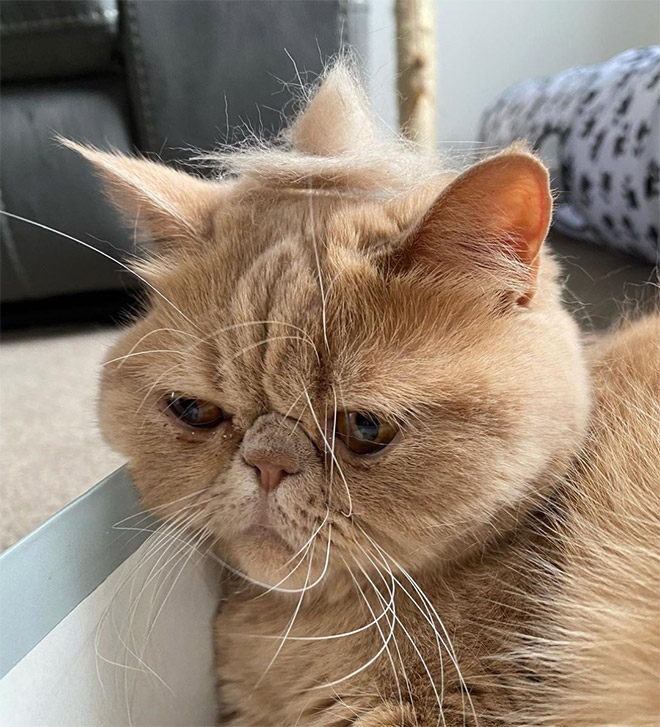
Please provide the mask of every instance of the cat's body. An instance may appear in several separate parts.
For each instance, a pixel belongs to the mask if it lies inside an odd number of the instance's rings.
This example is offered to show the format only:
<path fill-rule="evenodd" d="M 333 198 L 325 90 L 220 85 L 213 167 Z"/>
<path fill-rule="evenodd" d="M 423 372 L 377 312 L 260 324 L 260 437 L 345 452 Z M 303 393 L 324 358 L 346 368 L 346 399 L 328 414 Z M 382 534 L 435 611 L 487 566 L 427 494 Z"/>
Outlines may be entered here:
<path fill-rule="evenodd" d="M 656 542 L 659 517 L 658 377 L 659 322 L 653 318 L 593 349 L 588 365 L 577 327 L 562 306 L 557 264 L 542 248 L 552 211 L 547 172 L 532 154 L 516 146 L 459 174 L 443 172 L 399 142 L 381 139 L 349 71 L 337 67 L 277 147 L 244 151 L 224 159 L 237 175 L 209 183 L 155 164 L 82 149 L 103 172 L 117 203 L 161 242 L 160 255 L 138 268 L 155 291 L 149 311 L 117 344 L 107 362 L 101 410 L 106 433 L 125 455 L 146 507 L 165 518 L 168 537 L 190 532 L 226 562 L 229 573 L 216 627 L 222 721 L 232 727 L 377 727 L 453 725 L 651 725 L 655 718 L 653 654 L 657 653 Z M 605 683 L 623 717 L 603 717 L 599 692 Z M 601 635 L 622 625 L 625 650 Z M 625 653 L 627 678 L 619 677 L 618 657 Z"/>
<path fill-rule="evenodd" d="M 531 651 L 547 687 L 537 690 L 530 713 L 558 727 L 593 727 L 604 725 L 650 727 L 660 722 L 660 315 L 649 315 L 600 339 L 589 353 L 593 395 L 593 409 L 588 437 L 578 458 L 569 469 L 562 488 L 562 517 L 553 539 L 561 569 L 539 617 L 539 646 Z"/>

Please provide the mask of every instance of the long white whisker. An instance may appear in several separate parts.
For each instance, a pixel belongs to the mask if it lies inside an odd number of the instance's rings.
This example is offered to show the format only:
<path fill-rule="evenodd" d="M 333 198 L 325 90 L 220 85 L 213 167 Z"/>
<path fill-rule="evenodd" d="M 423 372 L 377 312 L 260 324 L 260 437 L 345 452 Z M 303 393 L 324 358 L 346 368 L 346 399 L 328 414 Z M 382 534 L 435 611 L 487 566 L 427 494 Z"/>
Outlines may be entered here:
<path fill-rule="evenodd" d="M 161 604 L 152 620 L 144 640 L 141 656 L 145 653 L 149 640 L 157 621 L 178 581 L 191 559 L 195 554 L 201 552 L 197 549 L 208 535 L 208 532 L 204 527 L 193 542 L 189 543 L 190 547 L 190 552 L 180 557 L 173 565 L 171 571 L 179 564 L 184 557 L 185 559 L 178 573 L 168 591 L 163 599 Z M 160 590 L 160 586 L 154 597 L 154 603 L 156 602 Z M 162 579 L 164 584 L 166 579 Z M 152 618 L 150 614 L 149 620 Z"/>
<path fill-rule="evenodd" d="M 446 724 L 443 705 L 444 701 L 444 671 L 442 655 L 439 643 L 438 644 L 438 649 L 441 672 L 441 691 L 438 693 L 435 681 L 427 664 L 413 637 L 395 614 L 395 618 L 419 659 L 427 675 L 439 709 L 438 723 Z M 398 585 L 410 599 L 410 596 L 401 585 L 394 575 L 387 561 L 381 560 L 391 578 L 393 588 Z M 385 582 L 384 578 L 376 563 L 365 549 L 358 543 L 356 543 L 360 549 L 370 561 L 381 578 Z M 366 578 L 371 582 L 370 577 L 358 562 L 358 565 Z M 436 636 L 436 642 L 438 642 L 438 637 L 437 631 L 431 621 L 432 628 Z"/>
<path fill-rule="evenodd" d="M 155 513 L 172 506 L 183 500 L 193 497 L 203 492 L 209 488 L 204 487 L 191 493 L 187 494 L 163 504 L 156 506 L 150 508 L 148 513 L 142 512 L 142 511 L 126 517 L 113 524 L 113 529 L 121 529 L 120 526 L 132 518 L 140 516 L 145 517 L 151 517 L 153 513 Z M 169 517 L 173 517 L 178 513 L 174 513 Z"/>
<path fill-rule="evenodd" d="M 322 641 L 339 639 L 352 636 L 365 631 L 374 627 L 375 624 L 385 617 L 388 611 L 392 610 L 394 602 L 394 590 L 390 590 L 390 599 L 384 606 L 384 610 L 376 617 L 370 622 L 352 630 L 344 632 L 317 636 L 309 636 L 287 637 L 293 641 Z M 241 634 L 239 635 L 260 639 L 278 639 L 282 637 L 275 635 L 253 634 Z"/>
<path fill-rule="evenodd" d="M 442 642 L 452 663 L 457 673 L 460 682 L 463 687 L 462 692 L 463 698 L 467 697 L 475 722 L 478 723 L 477 717 L 470 693 L 459 666 L 456 654 L 451 643 L 451 640 L 444 623 L 430 600 L 409 573 L 390 555 L 383 550 L 368 534 L 364 529 L 358 526 L 364 535 L 381 554 L 383 557 L 388 558 L 408 581 L 415 591 L 430 610 L 437 621 L 444 634 L 445 638 Z M 429 616 L 425 614 L 400 581 L 399 582 L 400 587 L 408 596 L 413 603 L 427 619 L 431 620 Z"/>
<path fill-rule="evenodd" d="M 131 348 L 126 355 L 132 354 L 142 342 L 152 335 L 161 332 L 170 332 L 186 336 L 192 337 L 201 342 L 203 340 L 192 333 L 177 329 L 167 327 L 163 327 L 150 330 L 139 339 Z M 120 357 L 114 361 L 119 360 L 124 357 Z M 123 363 L 116 368 L 121 368 Z"/>
<path fill-rule="evenodd" d="M 154 382 L 150 385 L 148 390 L 141 401 L 136 410 L 136 414 L 140 412 L 154 390 L 162 380 L 164 378 L 172 371 L 176 369 L 180 369 L 182 366 L 181 362 L 167 369 L 158 376 Z"/>
<path fill-rule="evenodd" d="M 116 598 L 129 582 L 132 583 L 129 599 L 133 605 L 129 610 L 128 616 L 130 617 L 135 605 L 133 598 L 133 590 L 137 573 L 142 568 L 161 550 L 166 547 L 174 540 L 178 539 L 177 532 L 182 532 L 189 524 L 190 518 L 183 519 L 181 512 L 187 508 L 181 508 L 181 510 L 174 514 L 170 522 L 165 523 L 152 534 L 151 543 L 146 543 L 147 547 L 139 562 L 129 572 L 118 587 L 113 597 L 102 613 L 97 626 L 94 642 L 97 661 L 97 676 L 102 687 L 102 682 L 98 668 L 98 660 L 116 665 L 124 666 L 100 653 L 99 644 L 102 628 L 109 615 L 114 625 L 114 616 L 112 612 Z M 120 642 L 131 655 L 139 662 L 141 661 L 137 654 L 126 643 L 115 625 L 115 630 Z M 151 673 L 169 689 L 168 685 L 147 664 L 143 662 L 133 670 L 141 671 L 145 669 Z M 157 565 L 158 561 L 152 568 L 152 572 Z"/>
<path fill-rule="evenodd" d="M 309 555 L 309 562 L 304 586 L 297 603 L 291 618 L 282 637 L 279 645 L 263 673 L 255 685 L 253 691 L 258 688 L 280 654 L 296 620 L 302 604 L 309 580 L 313 563 L 314 553 L 316 541 L 314 540 L 311 545 L 311 551 Z"/>
<path fill-rule="evenodd" d="M 300 552 L 313 540 L 323 527 L 328 520 L 329 516 L 329 508 L 325 514 L 324 518 L 320 524 L 312 533 L 310 537 L 293 556 L 286 561 L 283 567 L 289 564 Z"/>
<path fill-rule="evenodd" d="M 356 589 L 364 601 L 374 620 L 373 622 L 376 626 L 381 639 L 385 642 L 385 638 L 383 630 L 380 625 L 373 609 L 367 597 L 348 564 L 344 560 L 344 563 Z M 396 683 L 399 700 L 399 704 L 403 705 L 403 697 L 401 689 L 399 676 L 389 647 L 386 649 L 388 657 Z M 391 596 L 392 622 L 396 622 L 395 591 L 394 583 L 392 583 Z M 380 594 L 376 593 L 379 600 L 384 601 Z M 385 605 L 384 614 L 390 610 Z M 371 581 L 370 582 L 375 592 L 377 590 Z M 396 646 L 396 638 L 392 638 L 393 641 Z M 404 727 L 403 722 L 403 712 L 402 715 L 402 727 Z M 390 623 L 388 618 L 388 624 Z"/>
<path fill-rule="evenodd" d="M 177 558 L 168 574 L 163 578 L 152 599 L 151 607 L 149 615 L 147 619 L 147 623 L 151 622 L 145 635 L 139 655 L 136 655 L 137 646 L 133 637 L 134 652 L 138 659 L 142 664 L 146 664 L 145 659 L 145 654 L 149 640 L 156 622 L 187 563 L 197 550 L 196 545 L 200 542 L 198 538 L 194 546 L 191 541 L 182 541 L 182 545 L 176 551 L 150 580 L 154 580 L 167 566 L 173 560 Z M 171 586 L 162 602 L 154 619 L 152 620 L 153 609 L 157 601 L 161 591 L 166 582 L 169 575 L 173 572 L 176 567 L 185 557 L 185 560 Z M 140 597 L 139 595 L 135 602 L 136 607 L 134 608 L 129 630 L 132 634 L 132 627 Z M 138 682 L 134 680 L 133 687 L 133 699 Z M 190 545 L 190 552 L 186 558 L 185 548 Z M 189 522 L 185 522 L 184 527 L 187 528 L 192 524 L 192 520 Z M 204 530 L 202 530 L 202 537 L 206 536 Z M 127 689 L 125 676 L 125 684 Z M 141 592 L 144 592 L 144 587 Z"/>
<path fill-rule="evenodd" d="M 140 275 L 128 265 L 90 244 L 43 224 L 0 209 L 0 214 L 10 217 L 53 233 L 77 243 L 90 250 L 95 252 L 117 264 L 124 269 L 133 275 L 152 290 L 175 310 L 189 323 L 194 327 L 198 328 L 196 324 L 189 318 L 168 298 L 146 279 Z"/>
<path fill-rule="evenodd" d="M 328 546 L 326 552 L 325 562 L 321 573 L 316 580 L 307 586 L 300 588 L 275 588 L 271 585 L 250 577 L 245 573 L 235 568 L 212 552 L 209 553 L 210 556 L 228 570 L 228 571 L 254 585 L 266 589 L 270 589 L 280 593 L 299 593 L 308 591 L 317 586 L 323 579 L 328 569 L 329 563 L 332 524 L 328 523 Z"/>
<path fill-rule="evenodd" d="M 449 653 L 449 645 L 445 643 L 434 624 L 427 606 L 425 607 L 426 613 L 426 619 L 431 627 L 435 637 L 440 669 L 440 703 L 444 705 L 444 691 L 445 679 L 444 660 L 442 650 L 443 646 Z M 401 589 L 404 593 L 414 604 L 419 610 L 419 606 L 408 591 L 401 585 L 399 580 L 395 577 L 389 564 L 385 558 L 381 555 L 379 561 L 385 568 L 394 582 L 398 584 Z M 378 565 L 367 551 L 357 542 L 358 546 L 370 561 L 378 572 L 379 570 Z M 441 714 L 444 725 L 444 718 L 441 705 Z"/>
<path fill-rule="evenodd" d="M 120 645 L 126 649 L 127 656 L 132 655 L 138 662 L 139 666 L 131 669 L 135 671 L 142 671 L 146 670 L 154 675 L 169 691 L 169 687 L 156 672 L 139 658 L 135 650 L 131 649 L 122 636 L 115 622 L 113 607 L 117 597 L 131 580 L 129 599 L 133 604 L 133 590 L 137 573 L 156 553 L 167 545 L 167 540 L 157 531 L 153 538 L 154 542 L 148 545 L 145 553 L 119 586 L 113 597 L 102 613 L 97 626 L 94 643 L 96 658 L 97 679 L 102 683 L 98 666 L 99 660 L 114 665 L 129 668 L 128 664 L 122 664 L 106 657 L 99 650 L 101 631 L 106 620 L 109 616 Z M 170 530 L 176 526 L 176 521 L 163 526 L 164 531 Z M 133 609 L 133 605 L 130 605 L 129 617 Z M 127 676 L 124 675 L 124 682 Z"/>
<path fill-rule="evenodd" d="M 254 597 L 253 601 L 264 597 L 274 591 L 278 591 L 282 583 L 284 583 L 291 578 L 291 577 L 304 562 L 313 544 L 311 541 L 302 549 L 303 551 L 299 560 L 296 564 L 287 574 L 271 587 Z M 282 567 L 286 566 L 291 560 L 290 558 Z M 302 552 L 300 550 L 296 552 L 296 556 Z"/>
<path fill-rule="evenodd" d="M 393 603 L 392 612 L 393 618 L 402 626 L 401 620 L 397 616 L 395 600 L 396 582 L 390 570 L 390 583 L 389 586 L 383 574 L 375 561 L 371 561 L 374 567 L 385 587 L 391 595 L 391 599 Z M 396 638 L 393 638 L 394 646 L 396 651 L 406 685 L 411 704 L 413 703 L 413 694 L 411 685 L 408 677 L 405 663 L 403 658 Z M 371 585 L 382 604 L 383 601 L 378 590 L 371 580 L 368 574 L 354 557 L 354 560 L 367 580 Z M 417 716 L 415 712 L 415 723 L 418 724 Z M 411 637 L 406 634 L 409 640 Z M 405 634 L 406 630 L 402 628 Z"/>
<path fill-rule="evenodd" d="M 151 349 L 147 350 L 134 352 L 105 361 L 100 365 L 103 367 L 119 361 L 123 362 L 127 359 L 148 354 L 165 353 L 169 353 L 182 356 L 184 355 L 182 351 L 174 349 Z"/>
<path fill-rule="evenodd" d="M 319 685 L 309 688 L 308 691 L 315 691 L 321 689 L 326 689 L 335 686 L 352 678 L 366 669 L 374 663 L 388 647 L 389 642 L 393 636 L 396 622 L 393 618 L 392 621 L 389 633 L 383 644 L 375 654 L 364 664 L 350 673 L 338 679 Z"/>
<path fill-rule="evenodd" d="M 348 484 L 336 456 L 325 433 L 318 420 L 308 393 L 306 387 L 304 387 L 304 393 L 307 399 L 308 405 L 317 428 L 331 457 L 335 464 L 346 489 L 349 505 L 349 509 L 348 513 L 341 513 L 348 518 L 352 515 L 352 500 Z"/>

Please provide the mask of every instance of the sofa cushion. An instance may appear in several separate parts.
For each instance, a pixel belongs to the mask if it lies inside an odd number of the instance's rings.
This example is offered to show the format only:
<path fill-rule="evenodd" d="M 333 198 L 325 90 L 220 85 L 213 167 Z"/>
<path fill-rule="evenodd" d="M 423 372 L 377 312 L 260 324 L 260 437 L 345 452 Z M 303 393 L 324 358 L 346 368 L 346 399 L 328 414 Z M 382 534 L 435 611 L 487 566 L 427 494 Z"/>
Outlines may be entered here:
<path fill-rule="evenodd" d="M 107 71 L 111 68 L 118 34 L 119 13 L 116 0 L 61 0 L 54 2 L 47 0 L 4 0 L 0 5 L 1 68 L 3 80 L 28 80 L 78 75 Z"/>

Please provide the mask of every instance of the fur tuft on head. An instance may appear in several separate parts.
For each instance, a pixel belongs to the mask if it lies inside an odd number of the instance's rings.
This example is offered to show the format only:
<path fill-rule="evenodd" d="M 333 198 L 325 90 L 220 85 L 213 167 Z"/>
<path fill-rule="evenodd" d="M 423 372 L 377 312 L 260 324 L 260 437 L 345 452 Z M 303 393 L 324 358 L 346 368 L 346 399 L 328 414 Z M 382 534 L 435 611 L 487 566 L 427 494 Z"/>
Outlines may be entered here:
<path fill-rule="evenodd" d="M 444 165 L 437 159 L 416 153 L 413 145 L 401 137 L 387 136 L 379 126 L 362 86 L 354 63 L 349 58 L 342 58 L 330 67 L 315 86 L 304 89 L 300 113 L 272 144 L 255 143 L 237 150 L 233 147 L 200 158 L 207 162 L 214 163 L 230 174 L 244 177 L 264 186 L 285 188 L 392 195 L 416 187 L 437 177 Z"/>

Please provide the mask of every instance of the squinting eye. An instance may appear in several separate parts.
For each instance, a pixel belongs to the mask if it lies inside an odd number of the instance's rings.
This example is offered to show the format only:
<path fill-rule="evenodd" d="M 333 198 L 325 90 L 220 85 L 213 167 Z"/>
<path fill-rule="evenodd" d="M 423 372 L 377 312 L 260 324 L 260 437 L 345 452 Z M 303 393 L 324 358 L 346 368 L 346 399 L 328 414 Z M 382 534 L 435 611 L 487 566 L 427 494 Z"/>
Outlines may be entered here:
<path fill-rule="evenodd" d="M 211 402 L 179 395 L 175 392 L 171 392 L 163 399 L 163 408 L 166 413 L 184 425 L 197 429 L 213 429 L 229 418 L 225 411 Z"/>
<path fill-rule="evenodd" d="M 398 427 L 389 422 L 383 421 L 373 413 L 363 412 L 344 412 L 337 412 L 336 433 L 349 450 L 359 455 L 374 454 L 381 451 L 392 442 L 398 431 Z"/>

